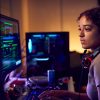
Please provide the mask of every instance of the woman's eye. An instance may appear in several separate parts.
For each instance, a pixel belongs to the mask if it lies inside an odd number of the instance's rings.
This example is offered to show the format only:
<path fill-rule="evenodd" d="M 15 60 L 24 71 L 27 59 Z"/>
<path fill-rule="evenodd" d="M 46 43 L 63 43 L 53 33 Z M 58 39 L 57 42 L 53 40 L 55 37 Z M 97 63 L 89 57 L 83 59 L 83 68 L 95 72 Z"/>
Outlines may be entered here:
<path fill-rule="evenodd" d="M 93 29 L 89 28 L 85 28 L 85 31 L 89 32 L 90 31 Z"/>

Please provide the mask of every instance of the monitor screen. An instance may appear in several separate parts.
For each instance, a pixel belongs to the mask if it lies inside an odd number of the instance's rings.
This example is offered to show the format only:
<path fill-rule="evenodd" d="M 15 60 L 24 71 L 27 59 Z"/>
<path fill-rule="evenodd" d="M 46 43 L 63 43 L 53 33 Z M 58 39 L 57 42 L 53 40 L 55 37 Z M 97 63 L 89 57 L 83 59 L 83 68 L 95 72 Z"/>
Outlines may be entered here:
<path fill-rule="evenodd" d="M 20 43 L 19 28 L 19 21 L 15 19 L 8 17 L 4 15 L 1 15 L 0 13 L 0 66 L 1 64 L 0 68 L 0 72 L 8 73 L 15 69 L 21 65 L 21 56 Z"/>
<path fill-rule="evenodd" d="M 47 70 L 52 69 L 54 69 L 56 72 L 56 76 L 58 77 L 62 77 L 69 74 L 69 33 L 67 32 L 29 32 L 31 33 L 26 33 L 26 53 L 28 72 L 27 72 L 29 76 L 32 72 L 32 75 L 45 75 L 47 74 Z"/>

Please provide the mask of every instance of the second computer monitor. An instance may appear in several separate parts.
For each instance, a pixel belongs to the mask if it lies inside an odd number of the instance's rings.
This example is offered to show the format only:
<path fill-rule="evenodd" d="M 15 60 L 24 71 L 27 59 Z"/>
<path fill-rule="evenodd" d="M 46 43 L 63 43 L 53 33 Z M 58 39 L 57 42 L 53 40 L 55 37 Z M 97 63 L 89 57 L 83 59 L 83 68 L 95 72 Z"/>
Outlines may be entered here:
<path fill-rule="evenodd" d="M 29 72 L 27 72 L 30 77 L 31 73 L 33 76 L 37 75 L 41 76 L 39 75 L 45 75 L 47 74 L 47 70 L 52 69 L 54 69 L 56 73 L 56 77 L 61 77 L 69 75 L 69 32 L 28 32 L 30 33 L 26 33 L 26 50 L 27 66 L 28 70 L 27 71 Z"/>

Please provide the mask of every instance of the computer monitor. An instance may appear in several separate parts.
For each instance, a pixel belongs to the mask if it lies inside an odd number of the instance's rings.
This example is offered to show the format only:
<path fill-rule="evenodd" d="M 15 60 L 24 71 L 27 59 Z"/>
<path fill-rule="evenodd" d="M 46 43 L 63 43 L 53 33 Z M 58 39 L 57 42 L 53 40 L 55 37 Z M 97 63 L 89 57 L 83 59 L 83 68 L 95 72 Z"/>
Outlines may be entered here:
<path fill-rule="evenodd" d="M 0 14 L 0 73 L 1 71 L 3 75 L 8 73 L 17 68 L 21 65 L 21 54 L 20 41 L 19 26 L 19 21 L 13 18 Z M 2 78 L 2 75 L 1 76 Z"/>
<path fill-rule="evenodd" d="M 26 34 L 26 51 L 27 67 L 27 72 L 28 76 L 32 76 L 30 75 L 36 76 L 47 75 L 47 70 L 52 69 L 54 69 L 56 73 L 56 77 L 58 78 L 66 76 L 68 76 L 70 71 L 69 70 L 70 66 L 69 68 L 69 32 L 29 32 L 27 33 Z"/>

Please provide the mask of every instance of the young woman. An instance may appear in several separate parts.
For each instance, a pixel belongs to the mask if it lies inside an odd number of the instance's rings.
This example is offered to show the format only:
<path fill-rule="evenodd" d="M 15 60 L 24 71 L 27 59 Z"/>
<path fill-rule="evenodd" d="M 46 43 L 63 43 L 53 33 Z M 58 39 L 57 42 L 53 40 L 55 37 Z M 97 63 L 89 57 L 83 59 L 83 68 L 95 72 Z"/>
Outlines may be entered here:
<path fill-rule="evenodd" d="M 76 92 L 71 92 L 64 90 L 55 90 L 45 91 L 39 95 L 40 100 L 45 100 L 47 97 L 47 100 L 59 100 L 59 99 L 55 99 L 55 98 L 64 97 L 68 97 L 72 99 L 73 100 L 100 100 L 100 7 L 95 7 L 97 8 L 93 8 L 85 11 L 81 13 L 79 17 L 78 16 L 78 21 L 79 33 L 81 34 L 79 34 L 81 45 L 82 43 L 82 48 L 87 49 L 91 49 L 92 52 L 94 57 L 93 56 L 93 60 L 92 60 L 89 68 L 88 79 L 87 88 L 87 92 L 85 93 L 80 93 L 80 94 Z M 60 100 L 64 100 L 62 99 L 60 99 Z M 97 53 L 96 55 L 94 54 Z M 54 99 L 53 98 L 54 96 Z"/>

